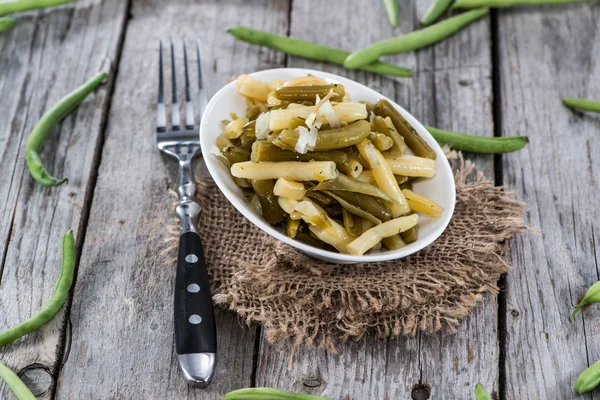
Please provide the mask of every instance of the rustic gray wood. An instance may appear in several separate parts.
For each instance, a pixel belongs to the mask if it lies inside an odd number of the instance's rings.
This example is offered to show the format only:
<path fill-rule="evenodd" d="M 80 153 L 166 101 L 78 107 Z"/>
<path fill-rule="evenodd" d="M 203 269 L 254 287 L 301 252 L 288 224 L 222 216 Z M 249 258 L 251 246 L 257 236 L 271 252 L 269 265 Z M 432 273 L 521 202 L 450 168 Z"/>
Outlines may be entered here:
<path fill-rule="evenodd" d="M 411 399 L 411 388 L 417 384 L 430 385 L 432 398 L 464 399 L 471 398 L 474 384 L 480 381 L 491 391 L 497 391 L 499 375 L 498 366 L 497 305 L 487 296 L 484 304 L 476 309 L 460 327 L 456 335 L 437 334 L 386 340 L 370 339 L 340 347 L 338 356 L 320 350 L 303 349 L 296 352 L 289 370 L 288 365 L 291 345 L 270 345 L 262 338 L 257 375 L 257 386 L 272 386 L 340 399 L 347 395 L 354 399 Z M 479 22 L 437 46 L 417 52 L 386 58 L 390 62 L 416 70 L 414 79 L 392 79 L 359 71 L 349 71 L 337 66 L 290 57 L 287 66 L 311 68 L 339 74 L 356 80 L 396 100 L 422 122 L 447 129 L 472 132 L 482 135 L 493 135 L 490 26 L 487 20 Z M 354 1 L 293 1 L 290 36 L 351 50 L 388 37 L 417 29 L 417 21 L 428 5 L 428 1 L 400 2 L 401 14 L 400 28 L 393 30 L 388 24 L 380 2 Z M 481 171 L 493 178 L 492 156 L 474 157 Z M 332 23 L 330 19 L 332 10 L 336 11 L 335 29 L 318 29 Z"/>
<path fill-rule="evenodd" d="M 569 322 L 569 315 L 589 286 L 598 280 L 596 225 L 600 215 L 595 203 L 600 194 L 598 154 L 600 150 L 600 119 L 595 115 L 572 112 L 561 104 L 561 97 L 600 98 L 600 30 L 597 22 L 600 16 L 600 4 L 592 3 L 567 6 L 523 8 L 499 12 L 499 38 L 502 135 L 526 134 L 531 142 L 526 150 L 506 157 L 502 167 L 505 183 L 529 203 L 528 218 L 531 225 L 541 228 L 541 234 L 530 234 L 516 240 L 511 245 L 511 259 L 514 269 L 508 275 L 506 371 L 506 399 L 552 399 L 597 398 L 597 394 L 584 396 L 574 395 L 573 385 L 580 372 L 600 358 L 600 343 L 597 335 L 600 312 L 595 306 L 577 316 L 574 323 Z"/>
<path fill-rule="evenodd" d="M 176 39 L 179 66 L 183 61 L 181 38 L 201 38 L 209 96 L 223 85 L 228 77 L 244 72 L 276 67 L 283 64 L 283 55 L 271 51 L 251 52 L 224 32 L 227 27 L 255 21 L 268 31 L 285 33 L 288 13 L 287 2 L 275 1 L 248 2 L 232 1 L 211 3 L 148 1 L 133 3 L 110 112 L 106 136 L 72 311 L 73 335 L 71 355 L 63 370 L 57 397 L 69 399 L 97 398 L 106 399 L 192 398 L 219 399 L 227 391 L 251 385 L 255 336 L 255 329 L 246 329 L 233 313 L 217 312 L 219 355 L 215 380 L 206 390 L 189 389 L 179 373 L 174 356 L 172 319 L 174 266 L 161 252 L 165 248 L 166 226 L 174 214 L 174 198 L 166 189 L 177 187 L 173 161 L 161 158 L 156 146 L 154 117 L 158 74 L 158 40 Z M 183 83 L 183 69 L 177 72 Z M 190 57 L 195 61 L 195 51 L 190 51 Z"/>
<path fill-rule="evenodd" d="M 101 133 L 109 102 L 108 93 L 112 80 L 93 94 L 51 135 L 41 156 L 51 173 L 69 178 L 69 183 L 56 188 L 46 189 L 33 181 L 25 167 L 24 150 L 26 137 L 43 112 L 62 97 L 102 70 L 109 71 L 117 55 L 118 43 L 123 30 L 126 6 L 120 2 L 81 1 L 74 5 L 19 16 L 17 25 L 12 31 L 0 33 L 0 142 L 0 269 L 0 331 L 25 320 L 47 303 L 54 290 L 61 263 L 61 236 L 72 227 L 79 242 L 83 239 L 83 228 L 92 179 L 98 160 Z M 35 394 L 46 393 L 41 398 L 49 398 L 58 366 L 65 324 L 65 314 L 61 311 L 55 319 L 38 332 L 0 349 L 0 361 L 17 371 L 27 369 L 26 377 Z M 0 381 L 0 398 L 12 398 L 4 384 Z"/>

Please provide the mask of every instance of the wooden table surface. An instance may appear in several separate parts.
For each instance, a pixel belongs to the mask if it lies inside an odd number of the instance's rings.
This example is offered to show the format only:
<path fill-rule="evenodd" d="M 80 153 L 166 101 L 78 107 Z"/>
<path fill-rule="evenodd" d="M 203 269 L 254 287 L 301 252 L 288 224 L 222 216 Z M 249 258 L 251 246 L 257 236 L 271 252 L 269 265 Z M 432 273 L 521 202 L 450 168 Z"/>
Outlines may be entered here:
<path fill-rule="evenodd" d="M 27 318 L 50 299 L 58 274 L 61 234 L 75 228 L 80 259 L 77 281 L 69 306 L 40 331 L 0 349 L 0 361 L 23 374 L 25 380 L 42 399 L 219 399 L 226 391 L 249 386 L 268 386 L 344 399 L 423 399 L 412 387 L 419 384 L 430 387 L 432 399 L 472 399 L 473 386 L 479 381 L 500 400 L 599 398 L 597 393 L 576 397 L 572 388 L 578 373 L 600 358 L 600 307 L 591 307 L 569 322 L 570 313 L 587 288 L 599 279 L 595 226 L 600 215 L 596 202 L 600 196 L 600 116 L 569 111 L 560 102 L 561 97 L 600 98 L 600 3 L 501 9 L 434 47 L 385 59 L 416 71 L 413 79 L 394 79 L 310 61 L 236 41 L 224 31 L 231 26 L 244 25 L 351 50 L 416 28 L 429 0 L 401 0 L 400 28 L 392 30 L 379 1 L 350 0 L 160 1 L 81 0 L 74 5 L 23 14 L 14 29 L 0 36 L 0 330 Z M 209 96 L 215 93 L 231 75 L 277 67 L 307 67 L 340 74 L 363 83 L 399 102 L 425 124 L 490 136 L 528 135 L 531 143 L 523 151 L 503 156 L 470 156 L 484 172 L 528 202 L 527 223 L 541 228 L 540 234 L 527 234 L 510 242 L 512 271 L 500 280 L 503 290 L 497 298 L 488 297 L 465 319 L 455 335 L 439 334 L 381 340 L 370 338 L 341 347 L 337 355 L 321 350 L 300 349 L 288 367 L 291 345 L 270 345 L 256 326 L 248 328 L 232 312 L 217 311 L 220 357 L 214 382 L 205 390 L 188 388 L 178 373 L 173 345 L 172 318 L 173 268 L 160 253 L 165 248 L 166 222 L 172 215 L 176 171 L 155 149 L 154 124 L 158 40 L 201 38 Z M 99 70 L 111 70 L 110 82 L 95 93 L 54 132 L 41 155 L 52 173 L 70 178 L 68 184 L 47 190 L 34 183 L 24 166 L 24 140 L 45 109 Z M 0 382 L 0 399 L 13 399 L 8 388 Z"/>

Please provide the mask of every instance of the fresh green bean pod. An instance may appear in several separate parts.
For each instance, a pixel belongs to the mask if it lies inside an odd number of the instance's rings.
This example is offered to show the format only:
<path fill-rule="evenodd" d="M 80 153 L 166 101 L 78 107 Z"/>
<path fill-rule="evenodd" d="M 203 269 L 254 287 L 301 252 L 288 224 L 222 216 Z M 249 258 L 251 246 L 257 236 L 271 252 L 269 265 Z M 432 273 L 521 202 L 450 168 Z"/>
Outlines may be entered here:
<path fill-rule="evenodd" d="M 402 36 L 378 42 L 350 54 L 344 62 L 344 67 L 351 69 L 360 68 L 377 60 L 380 56 L 397 54 L 422 48 L 431 45 L 444 39 L 452 35 L 465 26 L 481 18 L 490 11 L 486 8 L 474 10 L 461 14 L 425 28 L 417 30 Z"/>
<path fill-rule="evenodd" d="M 391 25 L 394 28 L 398 27 L 399 21 L 399 9 L 398 0 L 383 0 L 383 4 L 387 15 Z"/>
<path fill-rule="evenodd" d="M 345 94 L 345 89 L 343 85 L 339 84 L 330 84 L 326 85 L 293 86 L 282 86 L 276 89 L 274 95 L 278 99 L 292 102 L 309 101 L 314 104 L 317 95 L 321 98 L 325 97 L 330 91 L 333 91 L 334 95 L 331 99 L 333 101 L 341 101 Z"/>
<path fill-rule="evenodd" d="M 421 23 L 426 26 L 434 23 L 441 18 L 444 13 L 450 9 L 454 0 L 433 0 L 430 6 L 421 20 Z"/>
<path fill-rule="evenodd" d="M 482 383 L 477 383 L 474 390 L 476 400 L 492 400 L 492 399 L 487 393 L 483 387 Z"/>
<path fill-rule="evenodd" d="M 50 175 L 44 166 L 38 154 L 42 149 L 47 139 L 57 124 L 79 105 L 93 90 L 105 80 L 107 74 L 102 72 L 62 99 L 43 115 L 30 134 L 27 140 L 26 147 L 26 162 L 31 176 L 40 184 L 47 187 L 60 185 L 68 180 L 66 179 L 58 179 Z M 12 4 L 10 3 L 0 3 L 0 11 L 3 4 Z M 26 1 L 26 3 L 35 3 L 32 1 Z M 44 0 L 40 1 L 44 4 Z"/>
<path fill-rule="evenodd" d="M 390 209 L 382 204 L 373 197 L 359 193 L 340 191 L 326 191 L 324 192 L 333 197 L 346 209 L 359 217 L 364 218 L 376 224 L 381 223 L 381 221 L 388 221 L 393 217 Z M 354 210 L 344 206 L 340 200 L 342 200 L 362 210 L 372 217 L 365 215 L 360 215 L 354 212 Z M 373 219 L 374 216 L 379 222 Z"/>
<path fill-rule="evenodd" d="M 62 237 L 62 264 L 57 284 L 53 295 L 49 303 L 45 306 L 37 313 L 27 320 L 3 332 L 0 332 L 0 347 L 10 343 L 22 337 L 39 329 L 54 318 L 63 306 L 68 296 L 74 277 L 76 259 L 75 242 L 73 232 L 71 229 Z"/>
<path fill-rule="evenodd" d="M 5 31 L 11 29 L 15 26 L 16 22 L 17 21 L 13 18 L 5 17 L 0 17 L 0 32 Z"/>
<path fill-rule="evenodd" d="M 283 150 L 275 145 L 266 141 L 257 141 L 252 145 L 251 160 L 253 162 L 271 162 L 294 161 L 334 161 L 338 167 L 348 161 L 349 157 L 345 152 L 339 150 L 335 150 L 319 152 L 309 152 L 305 154 L 302 154 L 291 151 Z"/>
<path fill-rule="evenodd" d="M 475 153 L 492 154 L 500 154 L 512 152 L 519 150 L 526 146 L 528 142 L 528 138 L 524 136 L 492 137 L 484 137 L 446 131 L 428 126 L 425 126 L 438 143 L 448 145 L 452 148 L 457 150 Z"/>
<path fill-rule="evenodd" d="M 402 239 L 405 243 L 409 244 L 417 241 L 418 239 L 418 229 L 416 225 L 408 230 L 400 233 L 400 235 Z"/>
<path fill-rule="evenodd" d="M 393 141 L 390 137 L 385 135 L 386 134 L 375 132 L 371 132 L 368 137 L 368 138 L 375 146 L 379 151 L 385 151 L 389 149 L 393 146 L 394 142 Z"/>
<path fill-rule="evenodd" d="M 335 64 L 342 65 L 350 53 L 341 49 L 324 46 L 309 42 L 269 33 L 244 27 L 236 27 L 227 31 L 237 39 L 250 43 L 264 46 L 293 55 L 319 61 L 329 62 Z M 375 61 L 363 66 L 359 69 L 385 75 L 390 75 L 400 77 L 412 77 L 412 70 L 373 60 Z"/>
<path fill-rule="evenodd" d="M 584 99 L 566 98 L 568 99 L 563 99 L 563 103 L 568 107 L 581 110 L 595 112 L 600 114 L 600 101 L 588 100 Z"/>
<path fill-rule="evenodd" d="M 261 206 L 262 214 L 266 221 L 271 224 L 275 224 L 283 221 L 285 214 L 279 205 L 277 198 L 273 192 L 275 181 L 273 180 L 251 180 L 252 186 L 255 191 Z"/>
<path fill-rule="evenodd" d="M 36 9 L 52 7 L 55 6 L 76 1 L 77 0 L 10 0 L 6 2 L 0 2 L 0 16 Z"/>
<path fill-rule="evenodd" d="M 236 146 L 228 146 L 221 150 L 221 154 L 232 164 L 233 164 L 250 160 L 250 152 L 240 147 Z"/>
<path fill-rule="evenodd" d="M 323 193 L 318 191 L 311 190 L 306 192 L 306 196 L 310 198 L 316 202 L 316 203 L 322 207 L 326 207 L 334 205 L 336 202 L 334 199 Z"/>
<path fill-rule="evenodd" d="M 296 234 L 295 239 L 299 241 L 314 247 L 321 248 L 321 249 L 325 247 L 325 243 L 323 242 L 319 239 L 306 232 L 302 231 L 298 231 Z M 256 399 L 264 399 L 260 397 L 259 397 Z"/>
<path fill-rule="evenodd" d="M 362 234 L 361 223 L 360 218 L 356 217 L 346 209 L 343 209 L 342 213 L 344 228 L 353 236 L 359 236 Z"/>
<path fill-rule="evenodd" d="M 359 121 L 341 128 L 323 131 L 318 135 L 314 151 L 325 151 L 345 148 L 359 143 L 369 135 L 370 131 L 370 124 L 364 120 Z M 299 137 L 299 132 L 292 130 L 283 130 L 272 143 L 283 149 L 294 149 Z"/>
<path fill-rule="evenodd" d="M 580 394 L 591 391 L 600 385 L 600 360 L 599 360 L 582 372 L 576 381 L 574 387 L 576 393 Z"/>
<path fill-rule="evenodd" d="M 310 191 L 323 191 L 327 190 L 352 192 L 359 193 L 381 199 L 387 202 L 394 202 L 389 196 L 376 186 L 370 184 L 342 174 L 340 174 L 334 179 L 321 182 Z"/>
<path fill-rule="evenodd" d="M 406 246 L 406 244 L 399 234 L 398 234 L 385 238 L 383 238 L 382 241 L 383 245 L 390 251 L 399 249 Z"/>
<path fill-rule="evenodd" d="M 326 194 L 334 198 L 344 209 L 358 217 L 363 218 L 371 222 L 376 225 L 383 223 L 379 218 L 363 208 L 359 205 L 346 200 L 345 199 L 330 191 L 325 191 Z M 367 201 L 377 201 L 372 198 Z"/>
<path fill-rule="evenodd" d="M 501 8 L 514 6 L 527 5 L 559 4 L 564 4 L 581 2 L 592 1 L 594 0 L 457 0 L 452 7 L 452 9 L 471 9 L 483 7 L 496 8 Z"/>
<path fill-rule="evenodd" d="M 571 318 L 574 318 L 575 316 L 585 305 L 593 303 L 600 303 L 600 281 L 598 281 L 589 288 L 583 298 L 579 303 L 572 313 Z"/>
<path fill-rule="evenodd" d="M 264 387 L 260 387 L 258 388 L 251 388 L 235 390 L 224 395 L 222 400 L 332 400 L 329 398 L 307 394 L 300 394 L 292 393 L 277 389 Z"/>
<path fill-rule="evenodd" d="M 35 400 L 36 398 L 33 394 L 17 375 L 11 370 L 7 367 L 0 361 L 0 378 L 4 380 L 18 400 Z"/>
<path fill-rule="evenodd" d="M 376 107 L 376 114 L 383 117 L 390 117 L 391 120 L 398 133 L 403 137 L 405 143 L 416 156 L 436 159 L 436 153 L 405 119 L 395 108 L 391 103 L 384 99 L 380 99 Z"/>

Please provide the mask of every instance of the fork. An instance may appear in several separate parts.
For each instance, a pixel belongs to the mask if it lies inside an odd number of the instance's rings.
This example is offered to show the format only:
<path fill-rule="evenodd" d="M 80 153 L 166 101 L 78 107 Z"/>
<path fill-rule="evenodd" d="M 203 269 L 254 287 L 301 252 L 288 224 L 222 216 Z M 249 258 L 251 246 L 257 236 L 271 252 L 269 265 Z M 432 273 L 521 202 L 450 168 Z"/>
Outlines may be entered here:
<path fill-rule="evenodd" d="M 178 189 L 179 201 L 175 209 L 181 223 L 177 268 L 175 281 L 174 314 L 175 347 L 180 368 L 189 386 L 204 388 L 209 384 L 214 374 L 216 359 L 216 329 L 213 306 L 203 249 L 196 225 L 201 208 L 195 200 L 196 186 L 191 162 L 200 154 L 199 134 L 194 122 L 194 110 L 192 105 L 187 53 L 185 40 L 183 44 L 185 87 L 185 120 L 183 128 L 181 124 L 177 90 L 174 46 L 172 40 L 170 46 L 172 77 L 171 129 L 167 128 L 166 108 L 164 96 L 163 48 L 161 40 L 159 47 L 159 80 L 157 114 L 157 144 L 160 151 L 179 163 L 179 176 Z M 200 99 L 201 108 L 205 106 L 199 42 L 196 42 Z"/>

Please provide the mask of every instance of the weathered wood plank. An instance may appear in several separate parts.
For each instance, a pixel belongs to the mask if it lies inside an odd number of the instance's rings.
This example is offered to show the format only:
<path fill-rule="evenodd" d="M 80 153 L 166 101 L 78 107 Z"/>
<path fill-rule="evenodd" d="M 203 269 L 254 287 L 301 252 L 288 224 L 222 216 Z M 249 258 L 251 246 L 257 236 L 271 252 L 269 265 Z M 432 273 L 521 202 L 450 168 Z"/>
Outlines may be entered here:
<path fill-rule="evenodd" d="M 250 51 L 225 33 L 226 27 L 254 22 L 270 31 L 286 33 L 288 13 L 288 1 L 223 2 L 147 1 L 133 3 L 109 118 L 109 122 L 80 269 L 71 317 L 73 325 L 73 344 L 70 358 L 63 370 L 58 395 L 60 399 L 101 398 L 147 399 L 152 398 L 192 398 L 219 399 L 226 391 L 251 385 L 255 330 L 244 328 L 233 313 L 217 312 L 219 355 L 215 379 L 207 390 L 190 390 L 178 372 L 173 348 L 172 307 L 174 268 L 161 253 L 167 233 L 166 226 L 173 214 L 173 196 L 166 190 L 176 188 L 176 175 L 172 162 L 161 157 L 156 148 L 154 132 L 154 116 L 158 63 L 158 40 L 200 37 L 202 41 L 206 84 L 211 95 L 224 84 L 227 77 L 244 72 L 282 66 L 284 56 L 271 51 Z M 182 65 L 181 42 L 177 42 L 179 66 Z M 182 69 L 178 78 L 183 82 Z"/>
<path fill-rule="evenodd" d="M 574 394 L 573 385 L 579 373 L 600 357 L 600 343 L 598 339 L 598 321 L 600 314 L 597 307 L 584 311 L 573 324 L 569 322 L 570 313 L 589 286 L 598 280 L 596 253 L 598 249 L 594 226 L 600 215 L 594 203 L 600 195 L 600 183 L 596 172 L 600 167 L 596 154 L 600 151 L 598 136 L 600 120 L 597 116 L 573 112 L 561 105 L 560 97 L 585 97 L 600 98 L 600 30 L 597 22 L 600 15 L 600 4 L 593 3 L 554 7 L 523 8 L 499 12 L 499 47 L 502 125 L 502 135 L 527 134 L 531 142 L 526 150 L 508 156 L 503 165 L 505 184 L 516 189 L 520 198 L 529 202 L 528 218 L 530 225 L 541 227 L 541 235 L 532 234 L 519 238 L 511 245 L 513 270 L 508 275 L 506 373 L 506 399 L 561 399 L 582 398 Z"/>
<path fill-rule="evenodd" d="M 11 31 L 0 34 L 0 118 L 0 220 L 0 331 L 26 319 L 41 308 L 51 296 L 59 273 L 61 258 L 61 236 L 70 228 L 75 229 L 79 242 L 83 235 L 81 227 L 88 209 L 87 203 L 98 158 L 98 151 L 109 100 L 107 95 L 110 86 L 106 85 L 90 96 L 50 137 L 41 156 L 52 173 L 69 178 L 69 183 L 53 189 L 45 189 L 33 181 L 25 167 L 24 150 L 26 137 L 43 112 L 63 96 L 83 83 L 101 70 L 108 71 L 116 55 L 126 15 L 126 3 L 105 1 L 82 1 L 77 4 L 19 16 L 17 26 Z M 66 315 L 62 311 L 54 320 L 38 332 L 0 349 L 0 360 L 16 371 L 35 365 L 27 374 L 34 393 L 47 393 L 41 398 L 49 398 L 58 364 L 57 356 L 60 352 Z M 0 398 L 12 398 L 4 384 L 0 381 Z"/>
<path fill-rule="evenodd" d="M 296 354 L 288 371 L 288 361 L 291 348 L 286 345 L 270 345 L 262 338 L 257 375 L 257 386 L 273 386 L 291 390 L 319 394 L 337 399 L 349 395 L 354 399 L 410 399 L 412 386 L 419 383 L 431 385 L 431 398 L 471 399 L 473 387 L 477 381 L 483 382 L 490 391 L 498 389 L 497 305 L 487 297 L 485 304 L 475 309 L 454 335 L 437 334 L 386 340 L 370 338 L 341 347 L 339 356 L 320 350 L 301 349 Z M 492 93 L 489 22 L 481 21 L 435 47 L 418 52 L 386 58 L 386 60 L 415 70 L 416 78 L 395 80 L 358 71 L 347 71 L 340 67 L 291 57 L 288 66 L 319 69 L 349 77 L 365 84 L 396 100 L 423 122 L 444 128 L 487 135 L 493 135 L 491 98 Z M 417 19 L 428 5 L 428 1 L 401 1 L 401 27 L 393 31 L 389 26 L 380 3 L 356 1 L 295 1 L 292 8 L 290 32 L 292 36 L 350 50 L 387 37 L 417 29 Z M 492 157 L 474 157 L 481 170 L 492 178 L 493 165 Z M 315 27 L 330 25 L 331 10 L 337 10 L 333 29 L 319 29 Z"/>

